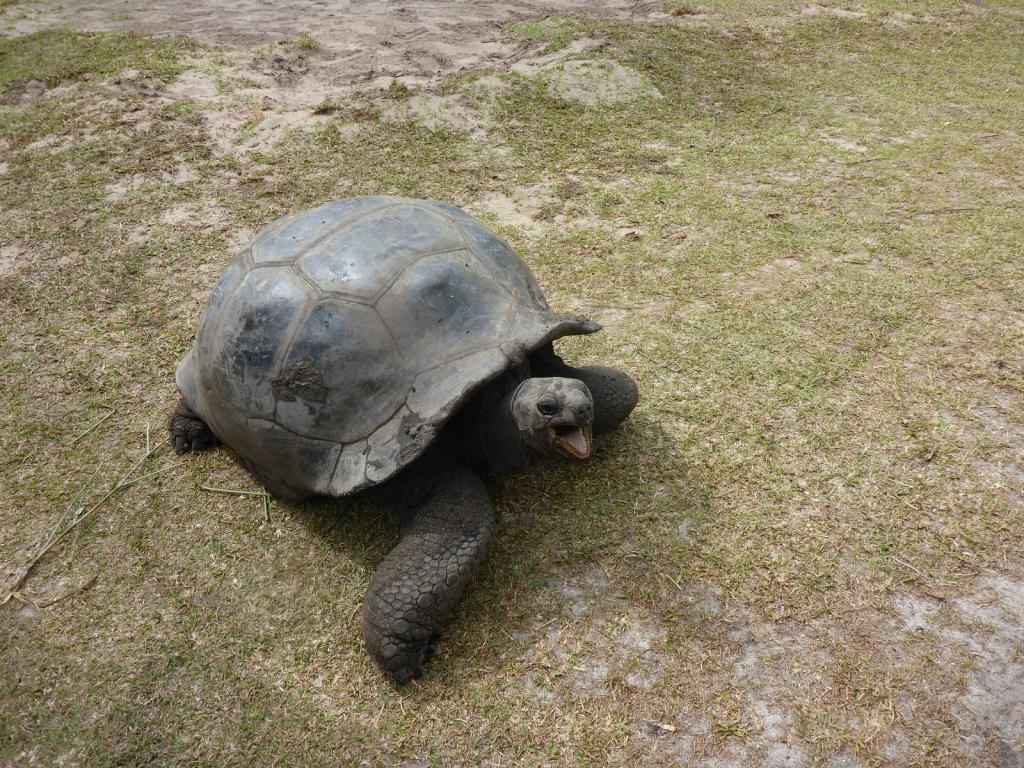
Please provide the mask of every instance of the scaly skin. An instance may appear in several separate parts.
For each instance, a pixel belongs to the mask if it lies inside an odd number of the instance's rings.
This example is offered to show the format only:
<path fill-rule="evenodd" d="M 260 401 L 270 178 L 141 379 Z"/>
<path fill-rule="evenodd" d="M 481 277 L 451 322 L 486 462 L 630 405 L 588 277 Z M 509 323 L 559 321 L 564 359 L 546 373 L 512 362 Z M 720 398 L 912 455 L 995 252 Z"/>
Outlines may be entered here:
<path fill-rule="evenodd" d="M 218 439 L 204 422 L 189 408 L 184 399 L 180 399 L 169 420 L 168 428 L 175 452 L 180 454 L 192 451 L 199 452 L 215 446 L 220 443 Z"/>
<path fill-rule="evenodd" d="M 419 677 L 444 624 L 482 558 L 494 534 L 495 520 L 492 504 L 480 478 L 445 455 L 437 454 L 428 458 L 429 472 L 415 470 L 401 483 L 394 484 L 377 498 L 399 508 L 402 523 L 399 542 L 380 565 L 371 580 L 363 605 L 363 632 L 366 646 L 371 655 L 399 686 Z M 433 488 L 417 503 L 405 507 L 403 495 L 420 496 L 429 475 Z"/>

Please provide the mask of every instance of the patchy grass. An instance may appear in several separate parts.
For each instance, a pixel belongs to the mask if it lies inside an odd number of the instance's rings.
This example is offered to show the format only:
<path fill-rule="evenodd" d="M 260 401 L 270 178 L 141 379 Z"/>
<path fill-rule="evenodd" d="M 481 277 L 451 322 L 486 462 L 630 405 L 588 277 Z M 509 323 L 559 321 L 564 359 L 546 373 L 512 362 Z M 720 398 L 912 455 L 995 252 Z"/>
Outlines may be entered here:
<path fill-rule="evenodd" d="M 319 50 L 321 46 L 319 42 L 308 33 L 305 33 L 295 38 L 286 39 L 281 41 L 282 45 L 292 47 L 300 51 L 311 52 Z"/>
<path fill-rule="evenodd" d="M 2 515 L 0 543 L 14 569 L 67 506 L 93 501 L 143 454 L 146 425 L 158 437 L 173 401 L 173 367 L 188 347 L 208 289 L 243 240 L 276 215 L 340 196 L 383 193 L 443 198 L 474 209 L 500 229 L 537 271 L 553 305 L 600 319 L 607 332 L 564 344 L 573 359 L 608 362 L 633 372 L 645 395 L 630 425 L 582 469 L 559 466 L 493 483 L 503 529 L 423 682 L 399 693 L 387 687 L 360 648 L 358 609 L 370 572 L 395 538 L 394 522 L 363 503 L 273 504 L 268 524 L 257 500 L 202 494 L 197 484 L 256 490 L 225 450 L 194 458 L 113 498 L 37 568 L 22 593 L 44 609 L 13 600 L 0 617 L 9 640 L 0 649 L 8 705 L 0 723 L 0 761 L 94 765 L 210 764 L 651 765 L 945 765 L 1013 763 L 1021 738 L 990 689 L 1001 679 L 1011 691 L 1019 659 L 1000 644 L 1020 629 L 1009 584 L 1021 588 L 1024 336 L 1019 128 L 1024 122 L 1022 30 L 997 13 L 943 3 L 802 14 L 791 4 L 702 3 L 700 24 L 564 19 L 519 25 L 518 33 L 558 50 L 580 37 L 608 41 L 598 54 L 644 74 L 663 98 L 589 107 L 555 97 L 541 76 L 510 76 L 487 102 L 488 138 L 347 114 L 248 155 L 216 152 L 197 104 L 163 97 L 192 47 L 185 41 L 63 32 L 0 40 L 0 81 L 78 82 L 70 91 L 21 95 L 0 108 L 0 232 Z M 112 408 L 116 414 L 83 440 L 73 440 Z M 140 473 L 175 462 L 159 453 Z M 525 224 L 503 225 L 510 208 Z"/>
<path fill-rule="evenodd" d="M 82 34 L 64 30 L 48 30 L 25 36 L 0 38 L 0 88 L 14 81 L 37 80 L 51 87 L 63 81 L 76 79 L 82 76 L 101 77 L 115 74 L 129 67 L 134 67 L 145 76 L 167 81 L 180 72 L 179 54 L 193 46 L 189 42 L 176 39 L 155 39 L 133 34 Z"/>
<path fill-rule="evenodd" d="M 509 31 L 526 40 L 543 43 L 545 53 L 553 53 L 563 49 L 576 38 L 574 34 L 575 20 L 555 17 L 534 21 L 529 21 L 511 25 Z"/>

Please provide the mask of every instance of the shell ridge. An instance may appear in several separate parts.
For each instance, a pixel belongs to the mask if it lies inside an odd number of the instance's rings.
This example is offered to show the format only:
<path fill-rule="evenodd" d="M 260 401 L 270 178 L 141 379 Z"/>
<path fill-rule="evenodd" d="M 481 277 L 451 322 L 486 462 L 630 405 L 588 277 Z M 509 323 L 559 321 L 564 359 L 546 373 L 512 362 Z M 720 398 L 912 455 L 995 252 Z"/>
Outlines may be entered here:
<path fill-rule="evenodd" d="M 423 253 L 416 256 L 400 269 L 396 273 L 382 290 L 371 306 L 376 308 L 377 304 L 381 301 L 394 285 L 403 275 L 407 270 L 411 268 L 423 259 L 433 256 L 444 255 L 451 253 L 455 253 L 467 249 L 465 248 L 455 248 L 451 249 L 445 249 Z"/>
<path fill-rule="evenodd" d="M 403 352 L 393 329 L 391 328 L 386 319 L 377 309 L 375 303 L 371 308 L 380 320 L 381 324 L 386 331 L 394 349 L 403 362 L 409 363 Z M 387 292 L 385 289 L 381 296 L 385 295 Z"/>
<path fill-rule="evenodd" d="M 281 375 L 296 337 L 300 330 L 305 327 L 307 321 L 320 301 L 308 301 L 302 313 L 296 317 L 283 345 L 283 351 L 270 380 L 272 382 Z M 274 402 L 273 421 L 283 428 L 288 429 L 278 422 L 279 399 L 275 396 Z"/>
<path fill-rule="evenodd" d="M 352 226 L 363 219 L 375 213 L 383 211 L 396 206 L 395 198 L 385 197 L 386 202 L 380 205 L 359 213 L 329 228 L 319 237 L 307 244 L 301 249 L 293 253 L 289 263 L 293 265 L 315 247 L 330 237 Z"/>
<path fill-rule="evenodd" d="M 221 304 L 220 310 L 216 318 L 211 339 L 220 339 L 220 333 L 225 314 L 225 308 L 230 300 L 234 298 L 244 281 L 244 277 L 239 280 L 237 284 Z M 239 256 L 240 256 L 245 266 L 245 273 L 247 274 L 253 270 L 254 263 L 251 257 L 251 245 L 245 248 Z"/>
<path fill-rule="evenodd" d="M 259 421 L 270 422 L 284 431 L 307 440 L 324 443 L 331 446 L 342 447 L 348 444 L 320 437 L 316 437 L 304 434 L 288 427 L 276 420 L 276 417 L 272 419 L 268 419 L 257 416 L 245 417 L 246 425 L 251 421 Z"/>
<path fill-rule="evenodd" d="M 223 299 L 217 315 L 213 320 L 213 328 L 209 338 L 216 340 L 220 338 L 220 333 L 228 303 L 233 300 L 244 281 L 244 275 L 238 281 L 227 297 Z M 252 271 L 254 264 L 252 257 L 252 248 L 250 243 L 232 260 L 224 274 L 231 268 L 235 262 L 241 259 L 246 274 Z M 203 401 L 202 406 L 198 403 L 190 404 L 196 408 L 202 408 L 201 415 L 205 416 L 207 421 L 211 421 L 210 416 L 205 407 L 207 400 L 207 386 L 201 386 L 199 381 L 195 381 L 194 392 L 196 398 Z M 207 365 L 208 361 L 196 362 L 193 354 L 194 369 Z M 198 349 L 198 338 L 196 338 L 193 349 Z M 195 369 L 194 378 L 198 378 L 199 374 Z"/>

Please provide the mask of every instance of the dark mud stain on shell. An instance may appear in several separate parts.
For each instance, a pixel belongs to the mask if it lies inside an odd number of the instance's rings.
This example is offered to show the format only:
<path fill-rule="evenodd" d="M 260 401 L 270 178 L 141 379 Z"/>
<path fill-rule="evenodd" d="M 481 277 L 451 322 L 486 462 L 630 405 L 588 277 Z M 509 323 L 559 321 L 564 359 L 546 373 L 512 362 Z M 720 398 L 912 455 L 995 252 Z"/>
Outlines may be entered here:
<path fill-rule="evenodd" d="M 276 400 L 290 402 L 299 399 L 304 401 L 323 404 L 327 399 L 328 391 L 323 382 L 322 374 L 310 360 L 301 360 L 291 366 L 284 368 L 278 376 L 271 382 Z"/>

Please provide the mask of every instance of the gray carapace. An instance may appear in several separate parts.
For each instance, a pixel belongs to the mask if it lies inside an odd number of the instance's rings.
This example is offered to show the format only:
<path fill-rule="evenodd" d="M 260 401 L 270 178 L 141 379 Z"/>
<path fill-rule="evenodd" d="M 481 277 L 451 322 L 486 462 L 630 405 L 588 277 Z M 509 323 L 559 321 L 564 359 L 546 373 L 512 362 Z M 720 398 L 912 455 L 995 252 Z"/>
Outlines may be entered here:
<path fill-rule="evenodd" d="M 317 495 L 340 496 L 367 490 L 400 513 L 401 540 L 374 576 L 364 607 L 364 632 L 370 652 L 399 684 L 419 674 L 442 625 L 493 535 L 493 512 L 479 475 L 522 471 L 547 454 L 580 461 L 590 457 L 592 434 L 611 430 L 629 414 L 638 399 L 635 384 L 626 374 L 599 366 L 571 368 L 554 353 L 552 342 L 561 336 L 599 331 L 597 324 L 551 311 L 532 272 L 505 242 L 465 212 L 443 202 L 365 196 L 337 201 L 272 222 L 241 252 L 213 289 L 192 349 L 177 367 L 177 385 L 182 399 L 171 418 L 170 431 L 177 451 L 198 450 L 224 441 L 273 493 L 289 498 Z"/>

